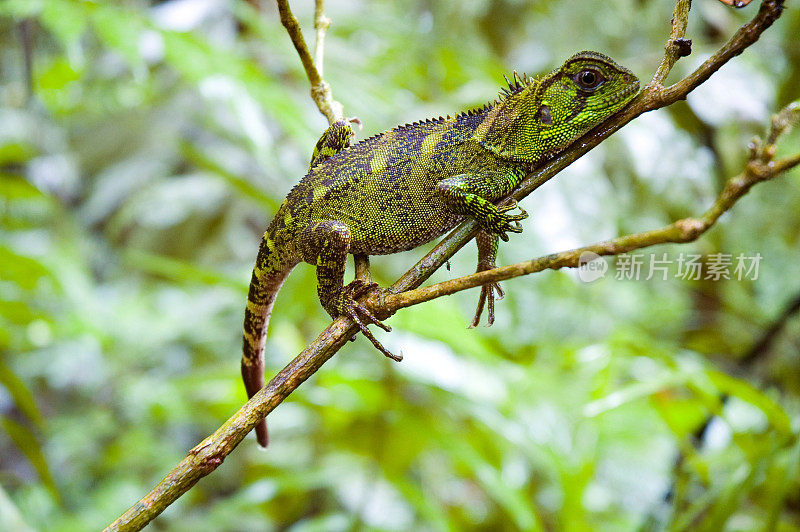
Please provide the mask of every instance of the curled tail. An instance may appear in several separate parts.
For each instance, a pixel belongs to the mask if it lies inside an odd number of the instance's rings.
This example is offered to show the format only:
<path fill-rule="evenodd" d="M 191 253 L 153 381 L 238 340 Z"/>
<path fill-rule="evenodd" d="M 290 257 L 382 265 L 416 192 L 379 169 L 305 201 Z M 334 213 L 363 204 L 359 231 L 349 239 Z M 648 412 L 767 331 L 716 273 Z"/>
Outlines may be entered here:
<path fill-rule="evenodd" d="M 283 283 L 295 264 L 286 264 L 275 250 L 273 243 L 266 234 L 260 247 L 250 284 L 245 314 L 243 340 L 243 354 L 241 364 L 241 373 L 249 399 L 265 385 L 264 370 L 264 349 L 268 325 L 274 302 Z M 266 420 L 262 420 L 255 428 L 258 442 L 263 447 L 268 446 L 268 436 Z"/>

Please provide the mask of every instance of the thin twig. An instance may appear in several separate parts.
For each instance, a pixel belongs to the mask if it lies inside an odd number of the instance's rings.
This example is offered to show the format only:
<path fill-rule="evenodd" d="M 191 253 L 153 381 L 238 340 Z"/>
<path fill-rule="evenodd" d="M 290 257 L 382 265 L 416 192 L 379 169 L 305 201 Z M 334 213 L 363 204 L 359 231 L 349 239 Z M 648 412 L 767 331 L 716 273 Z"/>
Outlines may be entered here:
<path fill-rule="evenodd" d="M 678 0 L 673 11 L 671 31 L 665 45 L 665 54 L 650 83 L 651 86 L 660 86 L 681 56 L 680 50 L 678 44 L 679 40 L 684 38 L 686 29 L 688 22 L 688 17 L 691 6 L 691 0 Z"/>
<path fill-rule="evenodd" d="M 340 316 L 288 365 L 213 434 L 204 440 L 149 493 L 105 530 L 139 530 L 188 490 L 201 478 L 214 470 L 256 424 L 338 351 L 359 328 L 348 318 Z M 729 60 L 749 46 L 779 17 L 783 7 L 783 0 L 764 0 L 758 13 L 734 35 L 724 47 L 687 78 L 665 89 L 657 85 L 650 85 L 624 110 L 527 176 L 512 197 L 518 200 L 523 198 L 635 117 L 683 98 Z M 487 271 L 447 283 L 462 282 L 460 290 L 494 280 L 501 280 L 543 269 L 576 266 L 581 251 L 592 251 L 600 255 L 608 255 L 663 242 L 685 242 L 696 238 L 705 231 L 756 182 L 770 178 L 800 163 L 800 156 L 775 162 L 769 169 L 751 162 L 743 174 L 731 180 L 713 206 L 700 217 L 683 220 L 661 229 L 623 237 L 583 248 L 539 258 L 528 262 Z M 474 236 L 478 225 L 469 219 L 452 231 L 429 253 L 392 285 L 390 294 L 383 292 L 371 295 L 366 302 L 379 318 L 384 319 L 411 297 L 419 297 L 420 301 L 433 299 L 436 290 L 453 294 L 455 286 L 444 283 L 409 293 L 401 294 L 418 286 Z M 290 34 L 312 84 L 312 95 L 321 111 L 323 107 L 314 92 L 315 82 L 321 79 L 310 57 L 296 20 L 289 10 L 287 0 L 277 0 L 282 21 Z M 677 0 L 671 35 L 682 35 L 688 11 L 678 7 L 688 5 L 687 0 Z M 675 60 L 665 59 L 657 72 L 659 79 L 665 79 Z"/>
<path fill-rule="evenodd" d="M 314 27 L 316 31 L 316 38 L 314 56 L 314 62 L 321 78 L 324 74 L 324 43 L 327 30 L 332 21 L 325 15 L 324 8 L 324 0 L 316 0 L 315 5 Z"/>
<path fill-rule="evenodd" d="M 322 62 L 325 30 L 331 21 L 324 16 L 324 4 L 323 0 L 317 0 L 315 12 L 315 28 L 319 22 L 317 29 L 317 38 L 315 54 L 319 61 L 316 65 L 309 52 L 298 21 L 291 11 L 288 0 L 277 0 L 278 8 L 281 22 L 286 29 L 299 56 L 311 85 L 311 96 L 322 114 L 327 117 L 329 124 L 344 117 L 341 103 L 333 100 L 330 85 L 322 79 Z"/>
<path fill-rule="evenodd" d="M 291 11 L 288 0 L 277 0 L 281 23 L 287 31 L 297 52 L 309 80 L 313 87 L 322 83 L 322 78 L 310 54 L 304 38 L 298 21 Z"/>

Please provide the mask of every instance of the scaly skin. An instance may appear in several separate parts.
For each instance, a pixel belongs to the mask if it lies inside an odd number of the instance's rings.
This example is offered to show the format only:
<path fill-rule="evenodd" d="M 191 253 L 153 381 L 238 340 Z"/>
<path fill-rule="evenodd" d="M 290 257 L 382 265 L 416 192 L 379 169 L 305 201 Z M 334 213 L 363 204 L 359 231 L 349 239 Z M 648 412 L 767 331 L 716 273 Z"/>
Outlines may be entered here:
<path fill-rule="evenodd" d="M 271 310 L 281 284 L 296 265 L 304 261 L 317 267 L 318 292 L 323 308 L 333 317 L 348 315 L 383 353 L 395 358 L 378 343 L 365 326 L 370 322 L 388 330 L 356 300 L 376 286 L 358 280 L 344 287 L 343 278 L 347 254 L 379 255 L 408 250 L 441 236 L 469 215 L 482 227 L 478 237 L 478 271 L 494 268 L 499 239 L 508 240 L 508 233 L 519 233 L 527 213 L 509 214 L 516 206 L 498 208 L 493 203 L 509 194 L 537 163 L 567 147 L 572 142 L 626 105 L 638 91 L 638 78 L 606 56 L 593 52 L 580 52 L 565 62 L 559 69 L 540 79 L 514 77 L 497 101 L 452 117 L 440 118 L 398 127 L 350 146 L 353 131 L 345 120 L 330 125 L 316 146 L 308 173 L 290 192 L 264 234 L 253 272 L 245 314 L 242 374 L 249 398 L 264 386 L 264 344 Z M 477 325 L 484 306 L 488 304 L 488 322 L 493 323 L 494 295 L 503 296 L 498 284 L 484 285 L 472 326 Z M 267 446 L 266 423 L 256 426 L 259 444 Z"/>

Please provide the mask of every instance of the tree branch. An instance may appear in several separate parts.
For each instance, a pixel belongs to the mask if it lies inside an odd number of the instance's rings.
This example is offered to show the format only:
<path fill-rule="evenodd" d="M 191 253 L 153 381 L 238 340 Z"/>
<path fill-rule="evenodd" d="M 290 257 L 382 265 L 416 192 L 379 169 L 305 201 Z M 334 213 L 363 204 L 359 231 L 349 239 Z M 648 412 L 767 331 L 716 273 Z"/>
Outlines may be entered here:
<path fill-rule="evenodd" d="M 383 319 L 398 309 L 495 280 L 502 280 L 542 270 L 576 266 L 581 252 L 592 251 L 600 255 L 610 255 L 664 242 L 686 242 L 696 239 L 757 182 L 767 180 L 800 163 L 799 156 L 774 162 L 751 160 L 742 174 L 730 180 L 713 206 L 700 217 L 681 220 L 661 229 L 622 237 L 593 245 L 491 270 L 413 291 L 475 235 L 478 225 L 472 220 L 464 222 L 444 238 L 440 244 L 393 284 L 388 293 L 372 294 L 367 301 L 374 313 Z M 139 530 L 188 490 L 201 478 L 215 469 L 256 424 L 339 350 L 358 329 L 348 317 L 339 317 L 288 365 L 215 432 L 195 447 L 155 488 L 110 525 L 106 530 Z M 682 53 L 679 47 L 671 44 L 684 36 L 689 10 L 690 0 L 677 0 L 665 55 L 652 81 L 626 109 L 582 138 L 567 150 L 545 162 L 525 179 L 512 196 L 519 201 L 637 116 L 682 99 L 729 60 L 751 45 L 780 16 L 784 0 L 763 0 L 760 9 L 753 19 L 739 29 L 729 42 L 688 77 L 665 89 L 661 85 Z M 323 81 L 310 56 L 297 23 L 286 0 L 277 0 L 282 22 L 291 36 L 312 85 L 312 98 L 330 121 L 337 117 L 330 94 L 330 87 Z"/>
<path fill-rule="evenodd" d="M 277 0 L 278 8 L 281 22 L 286 29 L 299 56 L 311 85 L 311 96 L 322 114 L 327 117 L 329 124 L 344 117 L 343 106 L 337 101 L 333 100 L 330 86 L 322 77 L 322 64 L 325 33 L 331 21 L 324 15 L 324 0 L 316 0 L 315 13 L 316 42 L 314 59 L 310 54 L 301 30 L 298 21 L 291 11 L 288 0 Z"/>

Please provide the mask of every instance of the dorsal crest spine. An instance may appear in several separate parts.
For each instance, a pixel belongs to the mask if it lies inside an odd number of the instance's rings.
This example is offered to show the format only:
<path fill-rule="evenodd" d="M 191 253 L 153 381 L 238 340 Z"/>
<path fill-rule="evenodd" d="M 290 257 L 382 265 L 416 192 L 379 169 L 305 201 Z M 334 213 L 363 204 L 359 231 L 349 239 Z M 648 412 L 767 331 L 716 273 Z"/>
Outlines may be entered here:
<path fill-rule="evenodd" d="M 534 79 L 530 77 L 525 73 L 520 76 L 516 70 L 513 70 L 511 81 L 506 75 L 502 75 L 507 83 L 507 87 L 502 88 L 499 93 L 501 100 L 519 92 L 534 83 Z"/>

